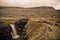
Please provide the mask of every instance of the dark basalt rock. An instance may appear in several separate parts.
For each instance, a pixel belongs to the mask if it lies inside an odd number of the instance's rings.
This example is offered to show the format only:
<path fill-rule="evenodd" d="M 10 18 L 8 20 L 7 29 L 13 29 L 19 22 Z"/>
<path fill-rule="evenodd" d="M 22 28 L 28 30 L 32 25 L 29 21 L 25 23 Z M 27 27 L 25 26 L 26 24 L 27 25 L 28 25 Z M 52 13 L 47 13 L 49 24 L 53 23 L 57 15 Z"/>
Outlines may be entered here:
<path fill-rule="evenodd" d="M 2 22 L 0 22 L 0 40 L 12 40 L 11 32 L 12 30 L 9 24 Z"/>
<path fill-rule="evenodd" d="M 20 40 L 27 40 L 26 31 L 25 25 L 27 24 L 28 20 L 29 19 L 22 19 L 20 20 L 16 22 L 15 21 L 15 25 L 17 30 L 18 35 L 20 35 Z"/>

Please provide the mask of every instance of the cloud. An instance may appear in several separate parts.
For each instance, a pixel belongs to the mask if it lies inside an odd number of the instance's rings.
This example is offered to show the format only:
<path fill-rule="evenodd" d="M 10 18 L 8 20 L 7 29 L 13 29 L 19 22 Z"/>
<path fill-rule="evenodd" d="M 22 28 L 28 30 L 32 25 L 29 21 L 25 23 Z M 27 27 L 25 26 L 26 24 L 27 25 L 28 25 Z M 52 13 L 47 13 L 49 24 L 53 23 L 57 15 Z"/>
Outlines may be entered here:
<path fill-rule="evenodd" d="M 60 9 L 60 3 L 59 3 L 53 7 L 56 9 Z"/>

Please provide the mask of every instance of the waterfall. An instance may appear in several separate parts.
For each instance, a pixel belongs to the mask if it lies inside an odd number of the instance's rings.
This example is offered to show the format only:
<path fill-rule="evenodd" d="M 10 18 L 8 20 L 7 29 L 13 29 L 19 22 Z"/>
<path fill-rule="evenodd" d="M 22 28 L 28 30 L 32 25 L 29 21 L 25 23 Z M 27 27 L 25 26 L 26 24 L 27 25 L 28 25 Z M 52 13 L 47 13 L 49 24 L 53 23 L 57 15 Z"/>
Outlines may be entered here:
<path fill-rule="evenodd" d="M 14 24 L 10 24 L 10 25 L 12 29 L 12 33 L 10 34 L 12 34 L 12 38 L 16 39 L 17 38 L 20 36 L 18 35 Z"/>

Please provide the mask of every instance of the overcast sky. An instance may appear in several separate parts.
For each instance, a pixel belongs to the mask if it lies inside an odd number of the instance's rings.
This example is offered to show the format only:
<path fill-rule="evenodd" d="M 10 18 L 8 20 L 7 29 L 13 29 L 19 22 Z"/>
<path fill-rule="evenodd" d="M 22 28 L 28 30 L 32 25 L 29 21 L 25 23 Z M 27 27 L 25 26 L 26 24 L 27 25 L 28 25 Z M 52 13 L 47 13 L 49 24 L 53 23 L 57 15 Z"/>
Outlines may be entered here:
<path fill-rule="evenodd" d="M 60 9 L 60 0 L 0 0 L 0 6 L 11 6 L 24 7 L 30 7 L 43 6 L 51 6 L 55 8 L 56 9 Z"/>

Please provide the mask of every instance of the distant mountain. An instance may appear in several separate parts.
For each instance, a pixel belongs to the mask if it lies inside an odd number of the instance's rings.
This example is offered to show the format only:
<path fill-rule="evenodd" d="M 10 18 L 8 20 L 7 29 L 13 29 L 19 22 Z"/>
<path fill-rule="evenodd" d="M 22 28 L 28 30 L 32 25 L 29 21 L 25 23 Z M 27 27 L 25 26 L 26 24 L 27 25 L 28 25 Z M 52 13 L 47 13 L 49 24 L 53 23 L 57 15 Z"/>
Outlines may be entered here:
<path fill-rule="evenodd" d="M 2 16 L 6 17 L 4 16 L 9 17 L 19 17 L 17 16 L 21 17 L 19 16 L 30 17 L 53 17 L 56 11 L 53 7 L 44 7 L 46 6 L 40 7 L 36 7 L 28 8 L 16 7 L 4 7 L 0 6 L 0 17 L 4 17 Z"/>
<path fill-rule="evenodd" d="M 0 8 L 23 8 L 28 9 L 32 9 L 36 8 L 34 9 L 39 8 L 54 8 L 52 7 L 47 6 L 35 7 L 31 7 L 27 8 L 23 7 L 14 7 L 4 6 L 0 6 Z"/>
<path fill-rule="evenodd" d="M 56 10 L 56 17 L 60 18 L 60 10 Z"/>

